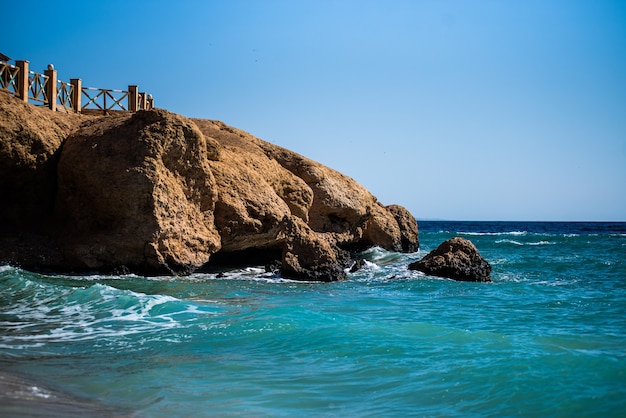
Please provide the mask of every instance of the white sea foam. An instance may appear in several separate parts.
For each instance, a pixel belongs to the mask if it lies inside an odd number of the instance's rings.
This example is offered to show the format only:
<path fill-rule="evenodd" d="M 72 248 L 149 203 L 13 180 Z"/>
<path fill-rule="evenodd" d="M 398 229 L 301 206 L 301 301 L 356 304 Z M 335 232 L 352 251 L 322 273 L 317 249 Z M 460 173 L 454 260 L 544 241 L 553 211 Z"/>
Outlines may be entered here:
<path fill-rule="evenodd" d="M 558 279 L 552 280 L 545 280 L 537 281 L 533 283 L 534 285 L 549 286 L 553 287 L 554 286 L 571 286 L 579 281 L 575 279 L 569 279 L 565 280 L 556 278 Z"/>
<path fill-rule="evenodd" d="M 248 278 L 246 280 L 262 282 L 267 283 L 272 283 L 276 284 L 281 283 L 308 283 L 308 281 L 297 280 L 284 278 L 276 274 L 272 273 L 266 273 Z"/>
<path fill-rule="evenodd" d="M 480 236 L 494 236 L 505 235 L 520 236 L 524 236 L 528 234 L 528 232 L 526 231 L 509 231 L 505 232 L 456 232 L 461 235 Z"/>
<path fill-rule="evenodd" d="M 228 280 L 236 280 L 269 283 L 308 283 L 308 281 L 288 279 L 284 278 L 277 274 L 272 272 L 268 272 L 262 267 L 247 267 L 247 268 L 231 270 L 220 274 L 210 273 L 197 273 L 181 278 L 179 277 L 174 280 L 180 282 L 200 282 Z"/>
<path fill-rule="evenodd" d="M 16 268 L 12 266 L 8 265 L 0 265 L 0 273 L 8 272 L 12 272 L 16 271 Z"/>
<path fill-rule="evenodd" d="M 193 316 L 200 314 L 205 315 L 213 313 L 199 307 L 191 302 L 185 302 L 167 295 L 148 295 L 128 290 L 120 290 L 107 285 L 95 284 L 86 288 L 71 288 L 63 290 L 63 295 L 54 297 L 40 297 L 36 294 L 31 299 L 23 299 L 5 310 L 4 315 L 12 316 L 19 320 L 3 321 L 0 326 L 8 332 L 0 336 L 0 346 L 15 348 L 21 346 L 35 347 L 43 343 L 92 340 L 102 338 L 111 338 L 147 332 L 152 333 L 167 329 L 173 329 L 181 326 L 180 315 Z"/>
<path fill-rule="evenodd" d="M 253 280 L 261 278 L 262 281 L 266 279 L 273 280 L 276 275 L 270 272 L 266 272 L 264 267 L 257 266 L 231 270 L 227 272 L 217 274 L 213 273 L 195 273 L 183 278 L 175 278 L 175 281 L 194 282 L 204 282 L 208 280 L 227 280 L 231 279 L 240 280 Z"/>
<path fill-rule="evenodd" d="M 383 258 L 388 255 L 389 252 L 378 246 L 375 246 L 361 253 L 363 257 L 370 258 L 368 259 L 374 260 L 378 259 Z"/>
<path fill-rule="evenodd" d="M 357 270 L 357 272 L 362 272 L 365 270 L 379 270 L 383 267 L 381 267 L 375 263 L 367 260 L 363 260 L 364 264 L 362 267 Z M 346 268 L 345 267 L 344 272 L 348 273 L 352 272 L 351 271 L 352 266 L 350 267 Z"/>
<path fill-rule="evenodd" d="M 551 245 L 555 245 L 556 243 L 555 242 L 545 241 L 545 240 L 534 242 L 528 242 L 526 243 L 514 240 L 508 239 L 503 239 L 495 241 L 496 244 L 500 244 L 503 243 L 516 245 L 521 246 L 527 246 L 525 245 L 532 246 Z"/>
<path fill-rule="evenodd" d="M 524 244 L 518 241 L 507 239 L 501 239 L 503 240 L 498 240 L 494 242 L 497 244 L 504 243 L 508 244 L 512 244 L 520 246 L 523 246 Z"/>

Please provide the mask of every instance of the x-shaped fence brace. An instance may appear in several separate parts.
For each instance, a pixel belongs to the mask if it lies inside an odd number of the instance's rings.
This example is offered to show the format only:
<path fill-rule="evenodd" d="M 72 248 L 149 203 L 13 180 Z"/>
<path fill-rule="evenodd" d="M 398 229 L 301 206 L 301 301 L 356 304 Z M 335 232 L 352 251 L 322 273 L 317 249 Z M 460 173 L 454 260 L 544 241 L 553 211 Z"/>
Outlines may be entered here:
<path fill-rule="evenodd" d="M 72 95 L 74 86 L 68 82 L 58 81 L 57 84 L 58 84 L 57 95 L 58 101 L 62 106 L 67 107 L 72 107 Z"/>
<path fill-rule="evenodd" d="M 92 88 L 82 88 L 82 94 L 89 100 L 81 107 L 84 109 L 93 104 L 99 109 L 104 111 L 107 110 L 114 110 L 116 106 L 121 110 L 129 110 L 122 104 L 122 100 L 128 97 L 129 92 L 121 90 L 102 89 Z M 89 94 L 89 90 L 98 92 L 93 96 Z M 108 105 L 107 102 L 108 97 L 112 103 Z M 122 94 L 116 98 L 114 94 Z M 101 98 L 101 103 L 97 102 Z"/>
<path fill-rule="evenodd" d="M 15 92 L 17 91 L 17 81 L 19 72 L 19 68 L 8 64 L 2 63 L 0 66 L 0 88 Z"/>
<path fill-rule="evenodd" d="M 30 99 L 40 102 L 47 103 L 48 99 L 46 93 L 46 85 L 48 82 L 48 78 L 47 76 L 30 71 L 31 77 L 29 77 L 29 89 L 31 93 Z"/>

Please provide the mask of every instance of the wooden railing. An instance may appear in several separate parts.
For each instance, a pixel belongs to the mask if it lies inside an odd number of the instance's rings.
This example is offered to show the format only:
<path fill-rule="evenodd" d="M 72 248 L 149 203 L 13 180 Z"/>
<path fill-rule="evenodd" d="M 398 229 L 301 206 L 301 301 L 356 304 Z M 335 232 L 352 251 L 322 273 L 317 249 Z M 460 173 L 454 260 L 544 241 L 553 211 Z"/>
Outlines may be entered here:
<path fill-rule="evenodd" d="M 17 95 L 18 87 L 18 78 L 20 70 L 18 67 L 9 64 L 4 62 L 0 61 L 0 89 L 6 90 L 15 95 Z"/>
<path fill-rule="evenodd" d="M 129 91 L 104 89 L 88 88 L 82 88 L 82 94 L 89 100 L 82 108 L 92 105 L 103 111 L 116 109 L 116 107 L 122 110 L 127 110 L 121 100 L 127 99 L 128 101 Z"/>
<path fill-rule="evenodd" d="M 49 76 L 40 74 L 29 71 L 28 86 L 29 100 L 45 104 L 49 103 L 49 98 L 47 94 L 49 91 Z"/>
<path fill-rule="evenodd" d="M 104 112 L 114 110 L 130 111 L 134 112 L 138 110 L 148 110 L 154 108 L 154 101 L 151 95 L 138 91 L 137 85 L 130 85 L 127 90 L 117 90 L 82 87 L 82 79 L 70 79 L 69 83 L 57 79 L 57 72 L 51 64 L 43 75 L 29 70 L 29 61 L 17 60 L 15 65 L 0 60 L 0 89 L 4 90 L 28 103 L 44 105 L 52 110 L 73 111 L 79 113 L 83 110 L 88 109 L 100 110 Z M 86 98 L 85 103 L 81 105 L 82 98 Z"/>
<path fill-rule="evenodd" d="M 74 85 L 70 83 L 64 82 L 59 80 L 57 83 L 57 96 L 58 104 L 62 106 L 63 109 L 73 109 L 72 104 L 72 100 L 74 92 Z"/>

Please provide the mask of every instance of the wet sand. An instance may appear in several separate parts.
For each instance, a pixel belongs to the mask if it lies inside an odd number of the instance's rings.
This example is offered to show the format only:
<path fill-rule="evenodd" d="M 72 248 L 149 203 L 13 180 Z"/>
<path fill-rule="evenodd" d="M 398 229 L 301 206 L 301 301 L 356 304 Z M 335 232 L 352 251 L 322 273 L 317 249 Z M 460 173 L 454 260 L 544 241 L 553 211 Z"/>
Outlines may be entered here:
<path fill-rule="evenodd" d="M 50 387 L 46 387 L 25 376 L 0 371 L 0 416 L 5 417 L 85 417 L 89 416 L 106 417 L 128 417 L 134 416 L 127 411 L 115 410 L 92 401 L 79 398 Z"/>

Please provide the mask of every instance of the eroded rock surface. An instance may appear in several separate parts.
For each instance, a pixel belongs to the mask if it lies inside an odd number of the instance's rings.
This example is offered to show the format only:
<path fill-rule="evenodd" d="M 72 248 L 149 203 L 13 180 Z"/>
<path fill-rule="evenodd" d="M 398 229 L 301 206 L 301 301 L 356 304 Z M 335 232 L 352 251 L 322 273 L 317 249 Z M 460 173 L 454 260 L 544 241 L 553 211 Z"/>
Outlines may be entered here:
<path fill-rule="evenodd" d="M 245 263 L 248 255 L 254 255 L 254 261 L 273 262 L 284 276 L 298 279 L 330 281 L 345 278 L 344 269 L 350 266 L 350 252 L 377 245 L 389 250 L 409 252 L 418 249 L 417 222 L 405 208 L 393 205 L 385 207 L 369 192 L 349 177 L 295 153 L 217 121 L 190 119 L 162 110 L 92 116 L 56 113 L 26 104 L 0 92 L 0 192 L 12 198 L 0 202 L 0 260 L 35 269 L 51 268 L 57 271 L 130 271 L 143 274 L 186 273 L 228 258 Z"/>
<path fill-rule="evenodd" d="M 103 270 L 120 267 L 151 273 L 184 272 L 202 266 L 220 247 L 220 236 L 214 224 L 214 212 L 217 195 L 217 186 L 208 162 L 219 158 L 219 146 L 213 140 L 207 140 L 194 123 L 163 110 L 155 110 L 104 117 L 85 124 L 65 141 L 58 168 L 59 185 L 57 203 L 58 217 L 69 233 L 64 240 L 64 254 L 70 263 L 80 269 Z"/>
<path fill-rule="evenodd" d="M 286 277 L 305 280 L 323 281 L 327 282 L 340 280 L 346 277 L 344 270 L 349 264 L 349 255 L 337 247 L 321 233 L 315 232 L 298 217 L 286 216 L 283 220 L 278 238 L 284 241 L 281 269 L 281 274 Z"/>

